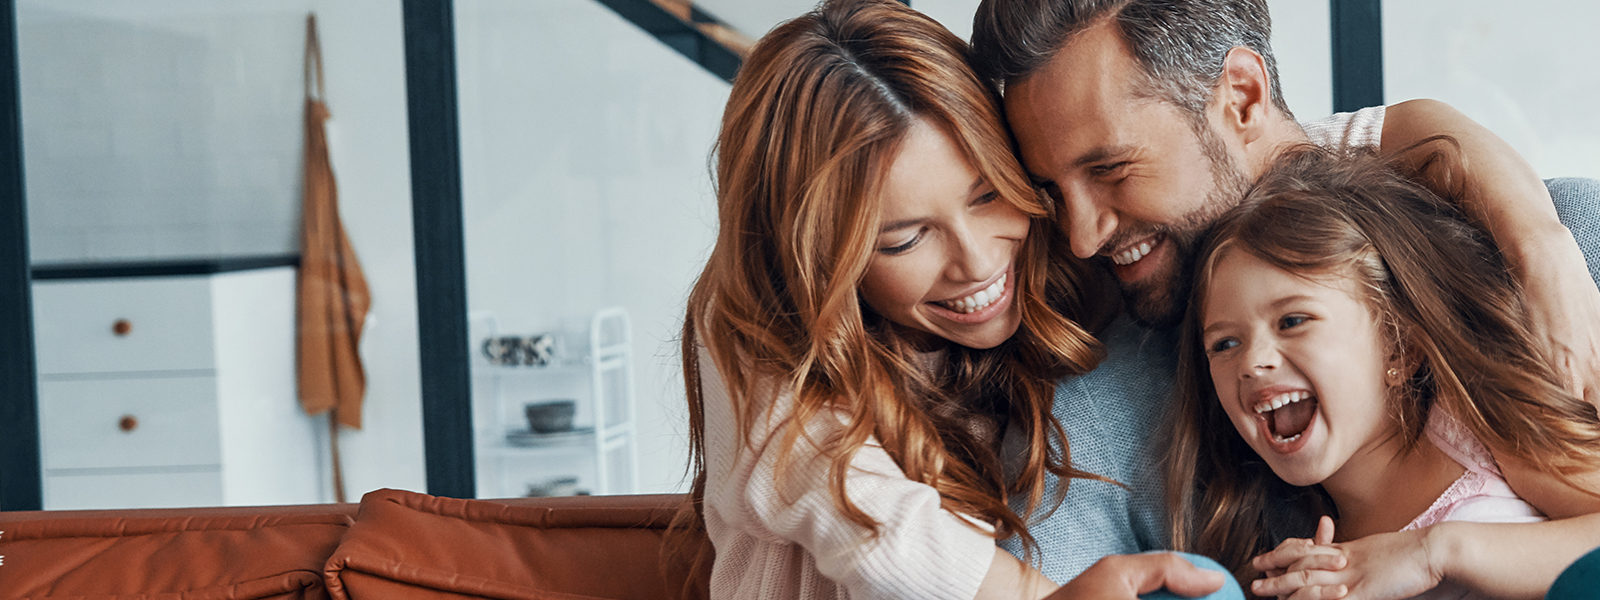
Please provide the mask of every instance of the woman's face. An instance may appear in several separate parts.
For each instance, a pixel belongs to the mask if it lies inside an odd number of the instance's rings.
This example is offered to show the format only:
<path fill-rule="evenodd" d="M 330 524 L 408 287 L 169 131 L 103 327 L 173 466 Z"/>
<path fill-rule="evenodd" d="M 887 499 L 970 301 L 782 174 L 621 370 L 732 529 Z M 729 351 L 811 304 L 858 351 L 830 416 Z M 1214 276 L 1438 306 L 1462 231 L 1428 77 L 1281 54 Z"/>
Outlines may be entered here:
<path fill-rule="evenodd" d="M 1399 382 L 1387 374 L 1386 350 L 1376 319 L 1360 296 L 1359 283 L 1349 276 L 1306 277 L 1284 271 L 1245 251 L 1224 251 L 1214 265 L 1202 317 L 1202 338 L 1218 400 L 1244 439 L 1284 481 L 1301 486 L 1316 484 L 1371 464 L 1394 429 L 1385 407 L 1389 387 Z"/>
<path fill-rule="evenodd" d="M 999 198 L 993 186 L 983 180 L 945 132 L 919 118 L 890 167 L 881 202 L 881 224 L 874 255 L 859 289 L 863 298 L 874 311 L 906 329 L 974 348 L 993 348 L 1012 336 L 1020 324 L 1020 310 L 1015 300 L 1013 265 L 1030 227 L 1030 217 Z"/>

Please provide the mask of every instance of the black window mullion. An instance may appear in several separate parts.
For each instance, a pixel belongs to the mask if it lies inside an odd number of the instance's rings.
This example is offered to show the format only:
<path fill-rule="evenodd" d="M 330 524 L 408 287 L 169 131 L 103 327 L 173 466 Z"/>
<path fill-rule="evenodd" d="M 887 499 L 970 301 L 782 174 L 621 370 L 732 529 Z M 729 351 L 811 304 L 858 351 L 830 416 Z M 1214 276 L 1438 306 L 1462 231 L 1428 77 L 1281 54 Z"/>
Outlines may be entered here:
<path fill-rule="evenodd" d="M 30 267 L 21 128 L 16 18 L 14 0 L 0 0 L 0 510 L 38 510 L 42 508 L 42 478 L 31 294 Z"/>
<path fill-rule="evenodd" d="M 427 492 L 439 496 L 470 498 L 476 496 L 467 322 L 466 284 L 453 9 L 453 0 L 403 0 L 413 218 L 419 328 L 419 345 Z"/>
<path fill-rule="evenodd" d="M 1381 0 L 1330 0 L 1330 11 L 1332 50 L 1332 71 L 1333 111 L 1347 112 L 1384 104 L 1383 57 L 1381 15 Z"/>

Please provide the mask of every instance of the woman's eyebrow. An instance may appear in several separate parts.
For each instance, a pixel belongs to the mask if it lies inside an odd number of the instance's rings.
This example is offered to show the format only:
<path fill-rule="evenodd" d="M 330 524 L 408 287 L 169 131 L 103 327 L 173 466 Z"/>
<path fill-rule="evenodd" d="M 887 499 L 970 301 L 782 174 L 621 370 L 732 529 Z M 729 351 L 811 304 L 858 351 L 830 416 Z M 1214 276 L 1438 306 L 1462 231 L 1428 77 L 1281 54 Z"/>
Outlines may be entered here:
<path fill-rule="evenodd" d="M 905 229 L 919 225 L 926 221 L 926 218 L 917 218 L 913 219 L 904 219 L 887 223 L 880 227 L 880 235 L 896 231 Z"/>
<path fill-rule="evenodd" d="M 928 219 L 924 218 L 905 219 L 901 220 L 893 221 L 883 224 L 880 228 L 880 235 L 916 226 L 923 223 Z M 985 184 L 986 180 L 980 174 L 969 187 L 966 194 L 969 198 L 979 189 Z"/>

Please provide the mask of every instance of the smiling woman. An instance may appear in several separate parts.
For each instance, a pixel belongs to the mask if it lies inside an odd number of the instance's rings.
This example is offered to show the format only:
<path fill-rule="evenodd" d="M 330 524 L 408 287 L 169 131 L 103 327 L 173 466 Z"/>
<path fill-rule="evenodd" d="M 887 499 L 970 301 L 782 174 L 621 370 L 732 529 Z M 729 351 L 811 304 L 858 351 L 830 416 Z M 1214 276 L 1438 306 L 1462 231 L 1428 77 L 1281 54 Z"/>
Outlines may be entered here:
<path fill-rule="evenodd" d="M 1085 270 L 1055 245 L 1044 207 L 1013 157 L 993 90 L 980 83 L 964 65 L 965 45 L 933 21 L 889 0 L 834 1 L 775 30 L 756 44 L 730 94 L 717 151 L 719 230 L 717 244 L 690 298 L 682 346 L 696 465 L 695 508 L 717 550 L 711 590 L 714 597 L 909 597 L 936 598 L 1043 597 L 1056 587 L 995 545 L 996 538 L 1027 534 L 1013 503 L 1040 505 L 1044 477 L 1086 477 L 1065 461 L 1066 442 L 1050 408 L 1054 379 L 1092 367 L 1100 356 L 1094 339 L 1063 314 L 1080 317 Z M 1025 448 L 1013 480 L 1000 465 L 1000 427 Z"/>
<path fill-rule="evenodd" d="M 936 348 L 942 339 L 973 348 L 993 348 L 1012 336 L 1020 322 L 1020 305 L 1014 302 L 1015 286 L 1006 282 L 1029 231 L 1029 216 L 1010 203 L 997 201 L 1000 195 L 976 173 L 947 136 L 919 118 L 911 128 L 901 150 L 890 167 L 881 197 L 878 249 L 860 285 L 861 296 L 871 309 L 916 337 L 921 347 Z"/>

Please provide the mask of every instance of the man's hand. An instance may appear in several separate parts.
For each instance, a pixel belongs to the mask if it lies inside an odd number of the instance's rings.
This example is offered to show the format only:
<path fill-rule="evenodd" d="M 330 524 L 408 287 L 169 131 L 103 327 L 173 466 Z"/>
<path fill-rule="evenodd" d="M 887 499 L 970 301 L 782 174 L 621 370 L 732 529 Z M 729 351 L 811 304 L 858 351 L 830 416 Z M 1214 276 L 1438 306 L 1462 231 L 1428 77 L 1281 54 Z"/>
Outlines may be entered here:
<path fill-rule="evenodd" d="M 1567 229 L 1561 226 L 1540 239 L 1522 242 L 1516 250 L 1505 253 L 1524 291 L 1529 328 L 1546 359 L 1570 393 L 1583 398 L 1600 409 L 1600 292 L 1590 275 L 1584 255 Z"/>
<path fill-rule="evenodd" d="M 1445 198 L 1457 201 L 1467 217 L 1487 230 L 1503 253 L 1525 294 L 1529 326 L 1543 355 L 1572 392 L 1600 408 L 1600 293 L 1590 275 L 1581 249 L 1561 222 L 1547 187 L 1527 161 L 1495 134 L 1443 102 L 1428 100 L 1413 100 L 1387 107 L 1380 146 L 1397 160 L 1400 167 L 1415 170 L 1416 181 Z"/>
<path fill-rule="evenodd" d="M 1164 589 L 1184 597 L 1200 597 L 1219 590 L 1224 583 L 1225 574 L 1200 568 L 1174 553 L 1150 553 L 1131 555 L 1114 555 L 1103 558 L 1047 598 L 1057 600 L 1133 600 L 1140 595 Z"/>
<path fill-rule="evenodd" d="M 1292 600 L 1398 600 L 1415 596 L 1435 587 L 1442 581 L 1441 570 L 1433 565 L 1428 529 L 1379 534 L 1344 543 L 1331 543 L 1334 527 L 1331 518 L 1323 516 L 1314 540 L 1296 539 L 1287 540 L 1269 553 L 1256 557 L 1251 564 L 1268 576 L 1252 583 L 1252 593 L 1265 597 L 1275 596 Z"/>

